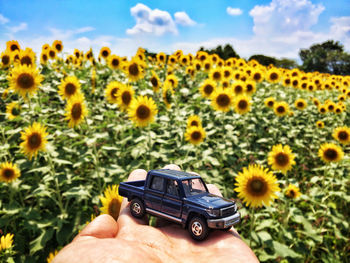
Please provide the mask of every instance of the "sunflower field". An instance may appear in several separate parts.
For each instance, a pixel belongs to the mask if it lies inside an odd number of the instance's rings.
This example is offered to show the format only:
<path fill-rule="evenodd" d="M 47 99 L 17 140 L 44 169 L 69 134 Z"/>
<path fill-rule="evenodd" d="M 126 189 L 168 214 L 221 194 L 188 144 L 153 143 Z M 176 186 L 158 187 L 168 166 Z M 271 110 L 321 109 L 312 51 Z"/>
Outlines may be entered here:
<path fill-rule="evenodd" d="M 6 47 L 1 47 L 0 70 L 0 262 L 50 262 L 56 253 L 73 239 L 84 226 L 101 213 L 109 213 L 117 220 L 121 200 L 117 193 L 117 184 L 126 180 L 130 172 L 136 169 L 159 169 L 170 163 L 178 164 L 183 170 L 198 172 L 207 183 L 215 184 L 225 197 L 236 200 L 242 216 L 242 222 L 234 227 L 262 262 L 345 262 L 350 258 L 349 225 L 350 209 L 350 118 L 348 114 L 350 106 L 350 76 L 340 76 L 263 66 L 254 61 L 232 58 L 225 61 L 215 54 L 210 55 L 200 50 L 197 54 L 185 54 L 180 50 L 170 55 L 161 52 L 149 58 L 141 47 L 131 59 L 113 54 L 108 47 L 103 47 L 97 55 L 91 50 L 84 52 L 77 49 L 71 54 L 65 53 L 62 42 L 58 40 L 51 45 L 44 44 L 40 53 L 35 53 L 29 48 L 22 49 L 17 41 L 8 41 Z"/>

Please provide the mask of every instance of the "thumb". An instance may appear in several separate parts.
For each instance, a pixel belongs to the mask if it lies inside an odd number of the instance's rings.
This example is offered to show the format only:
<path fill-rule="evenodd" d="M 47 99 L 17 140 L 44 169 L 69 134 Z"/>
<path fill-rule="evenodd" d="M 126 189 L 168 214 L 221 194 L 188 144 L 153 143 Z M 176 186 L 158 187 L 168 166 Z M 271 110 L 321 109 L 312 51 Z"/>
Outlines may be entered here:
<path fill-rule="evenodd" d="M 92 238 L 115 238 L 118 232 L 118 225 L 114 218 L 107 214 L 102 214 L 104 215 L 101 215 L 96 218 L 90 223 L 74 238 L 74 242 L 81 239 Z"/>

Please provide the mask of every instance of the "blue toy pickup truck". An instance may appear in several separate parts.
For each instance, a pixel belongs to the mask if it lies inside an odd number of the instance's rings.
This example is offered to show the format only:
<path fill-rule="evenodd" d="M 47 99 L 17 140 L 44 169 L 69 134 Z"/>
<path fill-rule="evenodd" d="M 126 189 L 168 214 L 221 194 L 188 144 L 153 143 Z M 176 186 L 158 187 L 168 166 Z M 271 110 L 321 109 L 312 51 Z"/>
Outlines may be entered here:
<path fill-rule="evenodd" d="M 180 171 L 164 169 L 158 170 L 149 170 L 146 180 L 126 182 L 121 183 L 119 187 L 119 195 L 127 198 L 130 202 L 130 210 L 132 215 L 137 218 L 142 218 L 146 212 L 152 215 L 158 216 L 180 224 L 187 229 L 194 240 L 204 240 L 208 235 L 210 229 L 219 229 L 228 230 L 233 225 L 240 222 L 240 214 L 237 210 L 236 202 L 209 193 L 206 185 L 200 176 Z"/>

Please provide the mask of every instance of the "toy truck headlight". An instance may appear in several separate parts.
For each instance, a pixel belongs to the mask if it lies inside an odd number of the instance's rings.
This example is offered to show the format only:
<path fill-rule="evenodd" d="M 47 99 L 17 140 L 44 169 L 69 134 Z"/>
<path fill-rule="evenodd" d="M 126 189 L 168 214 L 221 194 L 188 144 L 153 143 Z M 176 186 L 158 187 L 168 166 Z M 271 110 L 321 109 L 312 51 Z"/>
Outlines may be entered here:
<path fill-rule="evenodd" d="M 220 215 L 220 210 L 218 209 L 206 209 L 206 211 L 210 216 L 219 217 Z"/>

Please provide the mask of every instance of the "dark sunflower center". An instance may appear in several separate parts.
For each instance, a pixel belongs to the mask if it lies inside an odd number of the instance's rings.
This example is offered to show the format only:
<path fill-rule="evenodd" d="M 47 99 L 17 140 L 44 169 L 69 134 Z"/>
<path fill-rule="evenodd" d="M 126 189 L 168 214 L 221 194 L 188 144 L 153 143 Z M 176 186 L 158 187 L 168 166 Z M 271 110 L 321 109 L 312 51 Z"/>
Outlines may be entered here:
<path fill-rule="evenodd" d="M 217 97 L 216 101 L 219 106 L 224 107 L 228 106 L 230 103 L 230 98 L 225 94 L 221 94 Z"/>
<path fill-rule="evenodd" d="M 246 100 L 240 100 L 238 104 L 238 108 L 242 110 L 245 110 L 248 106 L 248 104 Z"/>
<path fill-rule="evenodd" d="M 253 77 L 254 80 L 257 81 L 261 79 L 261 74 L 259 73 L 255 73 Z"/>
<path fill-rule="evenodd" d="M 282 166 L 286 166 L 289 162 L 289 158 L 287 154 L 283 153 L 279 153 L 275 156 L 275 160 L 278 165 L 284 167 Z"/>
<path fill-rule="evenodd" d="M 192 131 L 191 138 L 194 140 L 200 140 L 202 135 L 201 134 L 199 131 L 194 131 L 193 133 Z"/>
<path fill-rule="evenodd" d="M 170 59 L 171 63 L 175 63 L 175 58 L 172 58 Z"/>
<path fill-rule="evenodd" d="M 196 64 L 196 69 L 198 72 L 201 68 L 201 65 L 200 64 Z"/>
<path fill-rule="evenodd" d="M 326 109 L 322 107 L 320 110 L 321 113 L 325 113 L 326 111 Z"/>
<path fill-rule="evenodd" d="M 213 77 L 215 80 L 218 80 L 222 77 L 221 76 L 220 72 L 214 72 Z"/>
<path fill-rule="evenodd" d="M 210 64 L 208 63 L 206 63 L 205 66 L 204 66 L 206 70 L 209 70 L 210 68 Z"/>
<path fill-rule="evenodd" d="M 307 87 L 307 83 L 302 83 L 301 87 L 303 88 L 301 89 L 306 89 Z"/>
<path fill-rule="evenodd" d="M 136 114 L 139 119 L 146 119 L 150 117 L 151 112 L 149 107 L 145 105 L 140 105 L 137 109 Z"/>
<path fill-rule="evenodd" d="M 336 108 L 335 111 L 337 113 L 341 113 L 341 109 L 340 108 Z"/>
<path fill-rule="evenodd" d="M 222 86 L 225 88 L 227 88 L 229 85 L 230 84 L 226 81 L 222 83 Z"/>
<path fill-rule="evenodd" d="M 117 97 L 118 88 L 113 88 L 111 91 L 111 95 L 113 99 L 116 99 Z"/>
<path fill-rule="evenodd" d="M 11 51 L 19 50 L 19 48 L 16 44 L 12 44 L 14 45 L 11 45 L 10 50 L 11 48 Z"/>
<path fill-rule="evenodd" d="M 204 61 L 206 58 L 206 56 L 202 55 L 202 57 L 201 55 L 199 59 L 202 61 Z"/>
<path fill-rule="evenodd" d="M 19 60 L 19 55 L 17 53 L 14 57 L 15 62 L 17 60 Z"/>
<path fill-rule="evenodd" d="M 341 140 L 346 140 L 344 141 L 348 140 L 349 136 L 349 134 L 345 131 L 340 131 L 338 134 L 338 138 Z"/>
<path fill-rule="evenodd" d="M 247 84 L 246 88 L 248 92 L 251 92 L 253 90 L 253 86 L 251 84 Z"/>
<path fill-rule="evenodd" d="M 119 64 L 119 60 L 117 59 L 113 59 L 112 61 L 112 65 L 115 67 L 117 67 Z"/>
<path fill-rule="evenodd" d="M 134 76 L 138 76 L 139 72 L 138 65 L 135 63 L 131 64 L 129 67 L 129 71 L 130 75 Z"/>
<path fill-rule="evenodd" d="M 110 215 L 116 220 L 118 219 L 120 207 L 120 203 L 117 199 L 113 198 L 110 202 L 108 208 L 108 214 Z"/>
<path fill-rule="evenodd" d="M 237 85 L 236 87 L 235 85 L 234 92 L 237 94 L 239 94 L 243 92 L 243 87 L 239 85 Z"/>
<path fill-rule="evenodd" d="M 298 81 L 296 80 L 295 79 L 292 83 L 293 86 L 297 86 L 298 85 Z"/>
<path fill-rule="evenodd" d="M 128 92 L 123 92 L 122 96 L 122 100 L 125 105 L 129 105 L 130 102 L 132 97 L 131 98 L 131 94 Z"/>
<path fill-rule="evenodd" d="M 56 57 L 55 56 L 55 52 L 51 50 L 50 52 L 49 50 L 49 56 L 52 58 Z"/>
<path fill-rule="evenodd" d="M 212 93 L 214 89 L 213 86 L 212 86 L 208 84 L 208 86 L 207 84 L 204 88 L 204 92 L 209 95 L 210 94 Z"/>
<path fill-rule="evenodd" d="M 102 56 L 105 57 L 107 57 L 109 54 L 109 52 L 105 50 L 102 52 Z"/>
<path fill-rule="evenodd" d="M 267 104 L 270 108 L 271 107 L 274 105 L 274 102 L 270 100 L 270 102 L 269 100 Z"/>
<path fill-rule="evenodd" d="M 334 106 L 333 105 L 329 105 L 328 108 L 331 112 L 332 111 L 334 110 Z"/>
<path fill-rule="evenodd" d="M 164 56 L 160 55 L 162 56 L 159 56 L 160 61 L 163 61 L 164 60 Z"/>
<path fill-rule="evenodd" d="M 42 57 L 43 61 L 47 61 L 48 58 L 46 54 L 43 54 Z"/>
<path fill-rule="evenodd" d="M 21 58 L 20 61 L 22 65 L 26 64 L 26 65 L 30 66 L 28 65 L 32 65 L 32 60 L 29 56 L 25 56 Z"/>
<path fill-rule="evenodd" d="M 190 124 L 190 126 L 197 126 L 198 128 L 199 124 L 197 121 L 193 120 Z"/>
<path fill-rule="evenodd" d="M 65 88 L 65 90 L 66 94 L 71 95 L 73 95 L 76 91 L 76 86 L 72 83 L 68 83 Z"/>
<path fill-rule="evenodd" d="M 286 79 L 285 82 L 285 84 L 289 85 L 291 82 L 291 80 L 290 79 Z"/>
<path fill-rule="evenodd" d="M 290 190 L 289 192 L 289 196 L 292 198 L 293 198 L 297 195 L 296 194 L 294 190 Z"/>
<path fill-rule="evenodd" d="M 4 57 L 3 55 L 1 60 L 4 65 L 5 65 L 9 64 L 10 60 L 10 57 L 8 55 L 4 55 Z"/>
<path fill-rule="evenodd" d="M 169 79 L 169 81 L 173 87 L 175 85 L 175 81 L 173 79 Z"/>
<path fill-rule="evenodd" d="M 9 168 L 5 168 L 3 172 L 3 177 L 7 178 L 5 179 L 10 179 L 14 177 L 15 175 L 15 174 L 14 170 Z"/>
<path fill-rule="evenodd" d="M 40 134 L 36 132 L 35 132 L 31 134 L 28 139 L 28 147 L 31 149 L 35 149 L 39 148 L 42 142 L 42 139 Z"/>
<path fill-rule="evenodd" d="M 280 113 L 284 113 L 285 111 L 285 107 L 283 106 L 278 106 L 277 108 L 277 112 Z"/>
<path fill-rule="evenodd" d="M 324 151 L 324 155 L 326 159 L 331 161 L 336 159 L 338 156 L 338 152 L 336 150 L 332 149 L 327 149 Z"/>
<path fill-rule="evenodd" d="M 72 108 L 71 111 L 71 115 L 74 120 L 79 120 L 81 118 L 82 112 L 82 108 L 81 103 L 75 103 Z"/>
<path fill-rule="evenodd" d="M 11 114 L 14 116 L 18 116 L 20 113 L 20 111 L 18 107 L 13 107 L 11 111 Z"/>
<path fill-rule="evenodd" d="M 270 78 L 272 80 L 277 80 L 278 76 L 278 74 L 276 73 L 271 73 Z"/>
<path fill-rule="evenodd" d="M 265 181 L 261 178 L 252 178 L 248 183 L 248 188 L 249 193 L 253 195 L 254 196 L 263 196 L 267 191 L 267 186 Z"/>
<path fill-rule="evenodd" d="M 61 51 L 62 49 L 62 45 L 58 43 L 57 45 L 56 43 L 56 49 L 57 51 Z"/>
<path fill-rule="evenodd" d="M 32 87 L 34 84 L 34 78 L 28 73 L 23 73 L 21 74 L 20 74 L 17 80 L 17 84 L 22 88 L 24 89 L 28 89 Z"/>
<path fill-rule="evenodd" d="M 230 75 L 230 71 L 226 70 L 225 72 L 224 70 L 224 74 L 225 78 L 228 78 Z"/>
<path fill-rule="evenodd" d="M 318 123 L 318 125 L 317 123 L 318 127 L 322 127 L 322 123 Z"/>
<path fill-rule="evenodd" d="M 304 103 L 302 102 L 298 102 L 297 105 L 299 108 L 303 108 L 304 107 Z"/>
<path fill-rule="evenodd" d="M 157 87 L 158 85 L 158 81 L 156 77 L 152 77 L 151 80 L 150 80 L 153 87 Z"/>
<path fill-rule="evenodd" d="M 75 55 L 78 59 L 80 57 L 80 53 L 78 52 L 76 52 Z"/>

